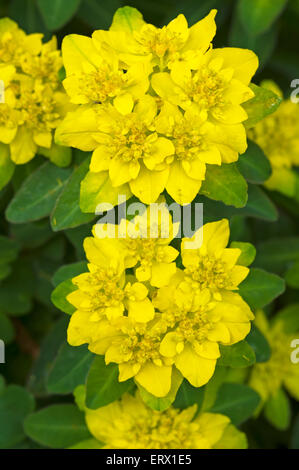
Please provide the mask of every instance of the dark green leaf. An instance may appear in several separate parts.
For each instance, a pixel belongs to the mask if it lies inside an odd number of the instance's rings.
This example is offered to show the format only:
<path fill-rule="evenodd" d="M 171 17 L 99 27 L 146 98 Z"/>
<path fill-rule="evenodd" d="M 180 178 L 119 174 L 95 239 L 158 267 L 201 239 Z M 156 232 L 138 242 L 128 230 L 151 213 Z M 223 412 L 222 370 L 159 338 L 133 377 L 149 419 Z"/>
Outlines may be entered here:
<path fill-rule="evenodd" d="M 264 182 L 270 177 L 272 172 L 270 163 L 261 149 L 258 145 L 251 141 L 249 141 L 247 150 L 244 154 L 239 157 L 237 164 L 239 170 L 248 181 L 255 184 L 259 184 Z"/>
<path fill-rule="evenodd" d="M 53 208 L 56 200 L 63 188 L 66 180 L 70 174 L 71 169 L 64 169 L 57 167 L 50 163 L 45 163 L 40 167 L 26 179 L 6 210 L 6 214 L 7 220 L 13 223 L 24 223 L 40 219 L 49 215 Z"/>
<path fill-rule="evenodd" d="M 250 332 L 246 338 L 246 341 L 251 347 L 254 350 L 256 358 L 256 362 L 260 363 L 265 362 L 269 360 L 271 356 L 271 349 L 267 339 L 265 337 L 257 327 L 253 323 Z"/>
<path fill-rule="evenodd" d="M 234 425 L 238 426 L 252 416 L 260 402 L 260 397 L 254 390 L 247 386 L 241 384 L 229 383 L 224 383 L 219 389 L 216 401 L 210 411 L 216 413 L 227 415 L 231 420 Z"/>
<path fill-rule="evenodd" d="M 103 356 L 97 356 L 94 360 L 89 372 L 86 385 L 86 405 L 88 408 L 95 409 L 106 405 L 118 399 L 133 386 L 133 381 L 129 380 L 122 382 L 118 382 L 118 365 L 114 364 L 105 365 L 105 360 Z"/>
<path fill-rule="evenodd" d="M 247 201 L 247 183 L 238 170 L 236 164 L 232 163 L 233 164 L 225 164 L 220 166 L 214 165 L 207 165 L 206 179 L 204 181 L 201 188 L 200 193 L 211 199 L 224 202 L 227 205 L 235 206 L 237 208 L 245 206 Z"/>
<path fill-rule="evenodd" d="M 88 439 L 90 435 L 85 423 L 84 414 L 77 409 L 77 407 L 71 404 L 64 404 L 60 405 L 52 405 L 28 416 L 24 423 L 24 427 L 26 435 L 35 441 L 45 446 L 57 449 L 69 447 L 84 439 Z"/>
<path fill-rule="evenodd" d="M 77 347 L 72 347 L 65 342 L 61 347 L 48 375 L 47 388 L 50 393 L 63 394 L 71 393 L 79 385 L 84 384 L 88 371 L 93 360 L 93 354 L 89 351 L 85 345 Z"/>
<path fill-rule="evenodd" d="M 248 115 L 248 120 L 244 124 L 247 129 L 254 127 L 259 121 L 263 119 L 267 116 L 275 112 L 280 105 L 283 100 L 270 90 L 258 86 L 254 84 L 251 84 L 250 87 L 253 91 L 256 96 L 242 105 Z"/>
<path fill-rule="evenodd" d="M 76 311 L 75 307 L 67 301 L 66 297 L 72 292 L 78 288 L 72 283 L 72 279 L 67 279 L 69 280 L 64 281 L 57 286 L 52 293 L 51 298 L 52 301 L 55 306 L 62 311 L 71 315 Z"/>
<path fill-rule="evenodd" d="M 196 388 L 191 385 L 185 378 L 178 391 L 176 398 L 173 404 L 174 407 L 177 408 L 184 409 L 191 406 L 195 404 L 198 406 L 198 411 L 200 411 L 204 398 L 204 387 Z"/>
<path fill-rule="evenodd" d="M 14 385 L 10 385 L 3 390 L 1 394 L 0 405 L 0 449 L 4 449 L 15 445 L 24 439 L 25 435 L 23 429 L 23 421 L 26 416 L 34 410 L 34 399 L 24 388 Z"/>
<path fill-rule="evenodd" d="M 220 350 L 221 356 L 218 360 L 217 363 L 218 366 L 222 366 L 236 368 L 244 368 L 248 367 L 252 365 L 256 362 L 256 358 L 254 350 L 251 347 L 247 342 L 243 340 L 233 345 L 229 346 L 220 346 Z"/>
<path fill-rule="evenodd" d="M 247 266 L 251 265 L 253 262 L 256 256 L 256 250 L 254 246 L 250 243 L 244 242 L 233 242 L 230 244 L 230 248 L 237 248 L 241 250 L 241 254 L 237 262 L 238 265 Z"/>
<path fill-rule="evenodd" d="M 80 185 L 88 170 L 90 161 L 90 157 L 85 160 L 78 168 L 76 168 L 66 183 L 65 186 L 57 200 L 53 211 L 51 215 L 51 224 L 54 231 L 64 230 L 69 228 L 73 228 L 86 223 L 90 221 L 94 218 L 93 214 L 82 213 L 80 209 Z"/>
<path fill-rule="evenodd" d="M 284 280 L 278 276 L 267 272 L 263 270 L 253 268 L 246 279 L 239 285 L 239 293 L 252 309 L 263 308 L 284 292 L 285 288 Z"/>
<path fill-rule="evenodd" d="M 39 9 L 47 28 L 51 31 L 57 30 L 66 24 L 74 15 L 78 9 L 80 5 L 81 0 L 43 0 L 37 0 L 37 5 Z"/>
<path fill-rule="evenodd" d="M 87 264 L 88 263 L 84 261 L 80 261 L 80 262 L 73 263 L 66 265 L 60 267 L 55 273 L 52 279 L 52 284 L 53 282 L 54 287 L 56 287 L 61 283 L 64 281 L 68 280 L 77 276 L 80 274 L 88 271 Z"/>
<path fill-rule="evenodd" d="M 245 29 L 252 35 L 258 35 L 268 30 L 283 10 L 288 0 L 275 0 L 273 3 L 273 0 L 239 0 L 238 9 L 241 21 Z"/>

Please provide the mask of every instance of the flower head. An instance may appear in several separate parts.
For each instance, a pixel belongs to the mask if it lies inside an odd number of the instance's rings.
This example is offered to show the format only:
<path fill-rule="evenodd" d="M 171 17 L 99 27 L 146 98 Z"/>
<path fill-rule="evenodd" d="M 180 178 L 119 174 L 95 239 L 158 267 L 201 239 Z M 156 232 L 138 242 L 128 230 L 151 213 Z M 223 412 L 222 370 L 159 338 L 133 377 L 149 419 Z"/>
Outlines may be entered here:
<path fill-rule="evenodd" d="M 57 47 L 57 42 L 55 38 L 44 45 L 41 40 L 43 35 L 27 35 L 11 20 L 5 18 L 0 21 L 0 77 L 3 82 L 4 91 L 3 100 L 0 104 L 0 142 L 9 145 L 11 160 L 17 164 L 24 164 L 33 158 L 37 152 L 49 157 L 53 162 L 61 166 L 67 165 L 70 160 L 70 150 L 56 146 L 53 141 L 54 131 L 66 113 L 68 101 L 59 81 L 58 73 L 62 66 L 62 60 Z"/>
<path fill-rule="evenodd" d="M 256 390 L 261 396 L 263 405 L 270 398 L 276 395 L 279 390 L 285 388 L 297 400 L 299 400 L 299 372 L 298 365 L 292 363 L 290 356 L 290 347 L 291 343 L 294 338 L 294 333 L 293 335 L 285 331 L 284 323 L 281 320 L 269 322 L 265 315 L 262 311 L 258 311 L 256 315 L 256 324 L 268 340 L 271 350 L 271 357 L 267 362 L 255 364 L 252 370 L 249 381 L 250 386 Z"/>
<path fill-rule="evenodd" d="M 163 412 L 155 411 L 149 408 L 143 403 L 138 394 L 134 396 L 127 394 L 118 401 L 95 410 L 84 409 L 87 425 L 92 435 L 103 444 L 103 448 L 116 449 L 195 449 L 232 448 L 246 448 L 246 437 L 231 424 L 229 418 L 223 415 L 211 413 L 201 413 L 197 415 L 197 405 L 181 410 L 172 407 Z"/>
<path fill-rule="evenodd" d="M 77 110 L 67 116 L 56 132 L 56 141 L 63 145 L 69 145 L 93 152 L 89 172 L 100 180 L 103 173 L 108 173 L 112 189 L 116 192 L 125 183 L 131 192 L 146 204 L 154 203 L 165 188 L 178 204 L 189 204 L 196 196 L 205 177 L 207 164 L 219 165 L 235 161 L 247 148 L 246 135 L 243 123 L 248 117 L 242 105 L 254 95 L 249 85 L 259 63 L 253 52 L 240 49 L 213 49 L 211 43 L 216 31 L 215 10 L 189 29 L 185 16 L 180 15 L 168 25 L 160 28 L 145 23 L 137 10 L 126 7 L 117 11 L 110 31 L 95 31 L 91 38 L 69 36 L 64 41 L 63 54 L 67 77 L 64 83 L 72 102 L 77 104 Z M 126 21 L 128 14 L 130 27 Z"/>
<path fill-rule="evenodd" d="M 253 315 L 249 307 L 237 293 L 230 291 L 237 289 L 238 280 L 245 278 L 249 270 L 234 265 L 241 251 L 226 249 L 229 233 L 227 221 L 204 225 L 204 244 L 199 254 L 188 248 L 185 239 L 183 257 L 186 269 L 179 270 L 174 262 L 178 252 L 168 244 L 176 230 L 169 222 L 170 215 L 166 209 L 156 227 L 149 210 L 131 222 L 123 221 L 114 232 L 115 238 L 97 236 L 98 226 L 94 227 L 94 236 L 86 239 L 84 245 L 87 257 L 90 262 L 89 273 L 82 274 L 72 281 L 79 288 L 66 297 L 77 309 L 71 318 L 68 330 L 68 342 L 73 345 L 88 343 L 90 351 L 105 356 L 106 363 L 117 363 L 119 368 L 119 382 L 133 378 L 138 385 L 157 397 L 165 397 L 171 389 L 173 376 L 177 371 L 195 387 L 199 387 L 207 383 L 213 375 L 217 360 L 220 356 L 219 344 L 231 345 L 245 338 L 249 332 Z M 112 233 L 112 225 L 107 224 L 100 229 L 107 235 Z M 192 252 L 191 258 L 196 261 L 191 271 L 188 261 L 188 251 Z M 144 238 L 139 235 L 150 235 L 152 230 L 157 232 L 157 238 Z M 209 250 L 217 257 L 211 260 Z"/>
<path fill-rule="evenodd" d="M 283 101 L 276 112 L 260 122 L 252 129 L 249 130 L 248 136 L 260 146 L 270 161 L 272 168 L 272 174 L 265 184 L 270 189 L 279 190 L 288 196 L 293 196 L 296 190 L 296 175 L 292 172 L 292 168 L 299 165 L 299 131 L 298 104 L 293 103 L 290 99 Z M 272 90 L 283 99 L 283 94 L 276 84 L 272 82 L 267 81 L 262 83 L 263 86 Z"/>
<path fill-rule="evenodd" d="M 233 291 L 238 289 L 238 285 L 246 278 L 249 272 L 249 268 L 237 264 L 239 258 L 241 254 L 241 250 L 237 248 L 227 248 L 230 233 L 228 220 L 224 219 L 220 221 L 206 224 L 195 233 L 191 240 L 194 243 L 198 243 L 199 249 L 188 249 L 189 239 L 183 239 L 182 244 L 182 260 L 185 267 L 184 273 L 186 282 L 190 283 L 191 287 L 198 287 L 202 289 L 208 288 L 213 293 L 215 298 L 221 300 L 222 293 L 227 290 Z"/>

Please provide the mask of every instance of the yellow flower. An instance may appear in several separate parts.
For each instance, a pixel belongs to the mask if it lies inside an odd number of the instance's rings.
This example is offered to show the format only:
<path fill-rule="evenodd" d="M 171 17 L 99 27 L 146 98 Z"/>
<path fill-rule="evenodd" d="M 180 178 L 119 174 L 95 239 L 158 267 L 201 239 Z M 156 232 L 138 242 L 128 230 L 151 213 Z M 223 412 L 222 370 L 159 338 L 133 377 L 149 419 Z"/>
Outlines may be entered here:
<path fill-rule="evenodd" d="M 89 197 L 98 200 L 95 179 L 102 180 L 108 173 L 112 188 L 116 194 L 124 184 L 128 184 L 131 193 L 147 204 L 154 203 L 165 188 L 178 204 L 188 204 L 195 198 L 205 177 L 206 164 L 219 165 L 236 161 L 247 148 L 246 133 L 242 122 L 248 118 L 242 104 L 254 96 L 248 85 L 258 66 L 258 60 L 253 52 L 240 49 L 212 49 L 211 44 L 216 31 L 215 9 L 205 18 L 189 29 L 185 16 L 180 15 L 168 25 L 160 29 L 145 23 L 137 10 L 126 7 L 116 13 L 110 31 L 95 31 L 91 39 L 78 36 L 67 37 L 64 41 L 64 61 L 68 75 L 65 86 L 73 102 L 77 104 L 77 110 L 69 114 L 56 132 L 56 142 L 93 152 L 90 168 L 82 186 L 82 193 L 87 192 Z M 99 69 L 105 69 L 100 78 L 96 78 Z M 96 187 L 88 191 L 87 184 Z M 118 78 L 113 78 L 116 70 Z"/>
<path fill-rule="evenodd" d="M 187 380 L 195 387 L 199 387 L 207 383 L 213 375 L 217 360 L 220 356 L 219 344 L 230 345 L 237 343 L 246 337 L 250 330 L 250 322 L 254 317 L 248 306 L 237 293 L 223 292 L 221 302 L 213 300 L 208 289 L 202 289 L 185 281 L 184 271 L 178 271 L 171 281 L 171 285 L 160 289 L 153 301 L 155 308 L 162 313 L 157 323 L 161 330 L 166 332 L 161 341 L 159 350 L 162 356 L 173 361 L 176 367 Z"/>
<path fill-rule="evenodd" d="M 176 232 L 176 227 L 169 223 L 170 216 L 166 208 L 156 226 L 148 210 L 132 222 L 123 221 L 114 232 L 115 238 L 96 237 L 99 226 L 94 227 L 94 237 L 85 239 L 84 246 L 90 264 L 88 273 L 82 274 L 72 281 L 80 288 L 66 297 L 77 309 L 71 318 L 68 330 L 68 342 L 75 346 L 87 343 L 92 352 L 105 356 L 106 363 L 116 363 L 119 367 L 119 382 L 132 378 L 150 393 L 158 397 L 166 396 L 171 389 L 173 374 L 176 370 L 194 386 L 199 387 L 207 383 L 213 375 L 217 360 L 220 355 L 219 344 L 231 345 L 244 339 L 250 331 L 250 321 L 254 317 L 249 307 L 238 294 L 229 291 L 237 288 L 237 268 L 234 264 L 240 255 L 240 250 L 226 249 L 229 234 L 227 220 L 204 226 L 205 245 L 216 255 L 216 277 L 198 269 L 196 280 L 191 279 L 189 270 L 179 270 L 173 262 L 178 253 L 168 243 Z M 114 226 L 107 224 L 101 228 L 101 234 L 112 235 Z M 209 261 L 210 251 L 201 252 L 201 264 L 205 267 L 205 255 Z M 188 260 L 187 251 L 191 251 L 196 261 L 196 253 L 187 247 L 185 238 L 184 258 Z M 158 239 L 148 238 L 151 229 L 158 233 Z M 134 276 L 127 270 L 135 267 Z M 221 255 L 225 261 L 221 266 Z M 244 268 L 246 276 L 248 270 Z"/>
<path fill-rule="evenodd" d="M 119 57 L 126 63 L 136 63 L 145 58 L 150 61 L 153 67 L 158 66 L 161 68 L 171 66 L 172 62 L 182 61 L 188 59 L 190 55 L 206 52 L 209 48 L 216 32 L 215 18 L 217 11 L 213 9 L 209 15 L 194 25 L 190 29 L 184 15 L 180 14 L 166 26 L 158 28 L 153 25 L 145 23 L 140 12 L 133 8 L 125 7 L 115 14 L 111 27 L 109 31 L 95 31 L 93 37 L 96 41 L 107 43 L 118 52 Z M 130 17 L 130 28 L 126 22 L 121 20 L 127 15 Z"/>
<path fill-rule="evenodd" d="M 262 149 L 270 161 L 272 168 L 272 174 L 265 184 L 270 189 L 275 190 L 279 190 L 288 196 L 294 196 L 296 191 L 297 179 L 295 173 L 291 171 L 294 166 L 299 166 L 299 125 L 298 112 L 299 106 L 289 99 L 283 101 L 278 109 L 274 114 L 259 122 L 254 128 L 249 130 L 248 137 L 258 144 Z M 284 97 L 280 89 L 272 82 L 266 81 L 261 84 L 266 88 L 269 88 L 282 98 Z"/>
<path fill-rule="evenodd" d="M 284 332 L 284 325 L 282 321 L 273 321 L 269 322 L 263 311 L 257 311 L 255 323 L 267 339 L 271 349 L 271 356 L 268 362 L 255 364 L 252 370 L 249 381 L 249 385 L 259 393 L 262 399 L 262 405 L 277 394 L 283 387 L 297 400 L 299 400 L 299 369 L 298 364 L 293 364 L 290 357 L 291 351 L 291 343 L 294 338 L 294 334 Z"/>
<path fill-rule="evenodd" d="M 202 289 L 207 288 L 211 291 L 216 299 L 221 300 L 223 292 L 227 290 L 238 290 L 238 285 L 246 278 L 249 273 L 249 268 L 237 264 L 239 258 L 241 254 L 241 250 L 237 248 L 227 248 L 230 234 L 228 219 L 224 219 L 220 221 L 206 224 L 197 231 L 190 240 L 199 247 L 196 249 L 189 248 L 190 239 L 183 239 L 181 251 L 182 253 L 182 261 L 185 268 L 184 272 L 186 282 L 189 282 L 191 286 L 197 286 Z"/>
<path fill-rule="evenodd" d="M 125 113 L 133 107 L 134 100 L 142 96 L 147 90 L 149 86 L 148 76 L 149 70 L 145 62 L 128 67 L 122 64 L 118 56 L 114 50 L 106 45 L 87 37 L 78 35 L 69 35 L 64 38 L 62 45 L 62 53 L 67 76 L 63 83 L 72 103 L 79 104 L 89 104 L 111 102 L 121 113 Z"/>
<path fill-rule="evenodd" d="M 26 61 L 30 55 L 35 56 L 40 53 L 42 46 L 42 34 L 34 34 L 26 35 L 26 33 L 18 27 L 17 23 L 8 18 L 2 18 L 0 21 L 0 62 L 8 64 L 12 64 L 21 68 L 25 60 Z"/>
<path fill-rule="evenodd" d="M 175 260 L 179 254 L 177 250 L 168 245 L 177 234 L 178 230 L 178 224 L 173 224 L 171 218 L 170 214 L 162 202 L 155 207 L 149 206 L 142 215 L 138 215 L 130 222 L 122 218 L 120 225 L 104 224 L 95 225 L 93 229 L 94 238 L 86 239 L 85 243 L 88 243 L 94 246 L 94 253 L 95 259 L 90 252 L 89 257 L 90 260 L 96 259 L 98 251 L 116 251 L 124 256 L 124 268 L 134 268 L 135 275 L 138 281 L 143 282 L 149 281 L 152 286 L 160 287 L 169 283 L 170 279 L 176 270 Z"/>
<path fill-rule="evenodd" d="M 102 448 L 115 449 L 210 449 L 233 448 L 247 448 L 246 436 L 235 428 L 230 422 L 229 418 L 223 415 L 211 413 L 201 413 L 197 415 L 197 405 L 181 410 L 172 407 L 163 412 L 155 411 L 149 408 L 143 403 L 138 394 L 134 397 L 126 393 L 121 400 L 95 410 L 85 409 L 85 416 L 87 425 L 92 435 L 102 444 Z"/>
<path fill-rule="evenodd" d="M 55 38 L 46 44 L 42 44 L 40 35 L 32 35 L 26 36 L 24 32 L 18 28 L 16 24 L 8 19 L 0 20 L 0 76 L 4 86 L 3 100 L 0 104 L 0 142 L 9 145 L 11 160 L 17 164 L 23 164 L 31 160 L 37 152 L 45 155 L 58 165 L 63 166 L 69 164 L 71 154 L 69 149 L 59 147 L 53 143 L 53 135 L 55 129 L 66 113 L 68 104 L 67 96 L 63 91 L 58 78 L 58 72 L 62 66 L 62 62 Z"/>

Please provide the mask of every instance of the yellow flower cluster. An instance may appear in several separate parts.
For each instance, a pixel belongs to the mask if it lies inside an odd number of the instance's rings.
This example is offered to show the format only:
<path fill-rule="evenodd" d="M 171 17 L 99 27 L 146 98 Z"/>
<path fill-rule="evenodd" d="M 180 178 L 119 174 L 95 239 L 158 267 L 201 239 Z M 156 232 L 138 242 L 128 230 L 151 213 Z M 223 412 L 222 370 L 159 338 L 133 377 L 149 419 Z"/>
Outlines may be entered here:
<path fill-rule="evenodd" d="M 101 182 L 108 174 L 110 187 L 121 194 L 133 194 L 146 204 L 154 203 L 165 189 L 178 204 L 190 203 L 196 196 L 205 177 L 207 164 L 219 165 L 236 161 L 247 148 L 246 134 L 243 123 L 248 117 L 242 105 L 254 96 L 249 84 L 258 66 L 258 59 L 252 51 L 234 48 L 213 49 L 212 43 L 216 30 L 215 18 L 216 10 L 212 10 L 208 16 L 189 28 L 185 16 L 181 15 L 162 28 L 145 23 L 140 13 L 133 8 L 126 7 L 116 12 L 110 31 L 95 31 L 91 38 L 78 35 L 70 35 L 65 38 L 62 45 L 63 60 L 66 71 L 65 88 L 76 109 L 68 114 L 56 132 L 56 143 L 72 146 L 85 151 L 93 151 L 89 172 L 86 177 L 86 186 L 92 198 L 101 202 L 97 194 L 102 186 Z"/>
<path fill-rule="evenodd" d="M 85 414 L 87 425 L 91 433 L 96 438 L 99 447 L 111 449 L 223 449 L 227 448 L 240 449 L 247 448 L 246 436 L 232 425 L 228 417 L 220 414 L 208 413 L 197 414 L 197 404 L 182 411 L 172 407 L 163 412 L 155 411 L 145 406 L 137 393 L 135 397 L 125 393 L 121 400 L 95 410 L 85 409 Z M 88 440 L 83 447 L 88 448 Z"/>
<path fill-rule="evenodd" d="M 27 35 L 19 28 L 17 24 L 8 18 L 0 19 L 0 77 L 2 90 L 0 104 L 0 142 L 9 146 L 11 160 L 17 164 L 23 164 L 31 160 L 37 152 L 43 154 L 52 160 L 56 165 L 63 166 L 69 164 L 71 154 L 69 149 L 57 146 L 53 142 L 54 130 L 67 112 L 68 98 L 61 85 L 58 75 L 62 65 L 61 55 L 57 48 L 57 41 L 54 37 L 47 43 L 42 43 L 42 34 L 33 34 Z"/>
<path fill-rule="evenodd" d="M 296 192 L 298 183 L 298 178 L 292 168 L 299 165 L 299 119 L 298 117 L 299 105 L 289 99 L 283 101 L 276 112 L 258 123 L 254 128 L 250 129 L 248 136 L 260 146 L 270 161 L 272 168 L 272 174 L 265 185 L 270 189 L 280 191 L 288 196 L 294 196 Z M 265 81 L 261 85 L 273 91 L 283 99 L 283 93 L 275 83 L 270 81 Z"/>
<path fill-rule="evenodd" d="M 94 229 L 94 236 L 85 239 L 84 246 L 89 264 L 89 272 L 74 278 L 73 283 L 78 288 L 68 295 L 67 300 L 76 307 L 68 328 L 68 342 L 75 347 L 87 342 L 92 352 L 105 356 L 106 363 L 117 363 L 119 367 L 119 381 L 125 381 L 133 377 L 138 385 L 157 397 L 163 397 L 169 393 L 176 373 L 185 378 L 194 386 L 200 387 L 209 381 L 214 372 L 217 360 L 220 355 L 219 344 L 231 345 L 245 338 L 250 330 L 250 320 L 254 319 L 251 310 L 236 291 L 249 272 L 248 268 L 237 264 L 241 249 L 227 247 L 229 236 L 229 225 L 227 220 L 206 224 L 190 239 L 183 239 L 181 247 L 182 269 L 176 267 L 175 260 L 180 253 L 169 244 L 179 228 L 172 224 L 170 215 L 165 206 L 155 226 L 150 208 L 131 222 L 124 221 L 118 226 L 106 225 L 107 235 L 117 226 L 117 238 L 97 237 L 98 225 Z M 149 238 L 153 231 L 157 234 L 155 238 Z"/>
<path fill-rule="evenodd" d="M 258 392 L 262 399 L 262 405 L 270 398 L 275 396 L 283 387 L 286 388 L 290 395 L 299 401 L 299 369 L 298 364 L 293 364 L 290 357 L 291 351 L 291 341 L 296 338 L 292 334 L 284 332 L 284 325 L 282 321 L 273 321 L 270 323 L 263 312 L 257 312 L 255 322 L 264 335 L 267 339 L 271 348 L 271 358 L 267 362 L 254 365 L 252 372 L 250 376 L 249 385 Z"/>

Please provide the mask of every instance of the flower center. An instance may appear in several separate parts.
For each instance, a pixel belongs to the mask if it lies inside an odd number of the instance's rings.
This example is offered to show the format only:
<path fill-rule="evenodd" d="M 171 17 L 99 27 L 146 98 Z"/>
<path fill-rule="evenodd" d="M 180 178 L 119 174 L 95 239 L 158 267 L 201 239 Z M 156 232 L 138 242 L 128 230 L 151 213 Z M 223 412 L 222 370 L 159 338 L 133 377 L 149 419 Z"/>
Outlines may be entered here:
<path fill-rule="evenodd" d="M 186 278 L 187 281 L 192 282 L 194 281 L 199 284 L 201 289 L 206 288 L 215 289 L 223 289 L 227 288 L 230 284 L 230 278 L 225 265 L 222 261 L 211 256 L 204 256 L 199 258 L 197 265 L 188 266 L 185 270 Z"/>
<path fill-rule="evenodd" d="M 153 133 L 149 139 L 148 135 L 149 133 L 145 125 L 138 120 L 137 116 L 133 114 L 122 119 L 123 121 L 114 134 L 113 148 L 113 152 L 116 158 L 120 158 L 125 162 L 137 161 L 139 159 L 144 157 L 150 151 L 151 143 L 157 139 L 157 135 Z"/>
<path fill-rule="evenodd" d="M 163 261 L 163 247 L 160 247 L 157 243 L 157 239 L 143 238 L 134 239 L 132 238 L 128 238 L 124 240 L 124 241 L 129 251 L 130 255 L 136 257 L 138 261 L 143 266 L 151 266 L 154 261 L 161 262 Z M 150 229 L 148 226 L 147 228 L 149 231 Z M 149 236 L 151 234 L 146 234 Z"/>
<path fill-rule="evenodd" d="M 158 29 L 151 25 L 146 25 L 142 28 L 141 32 L 135 33 L 135 38 L 144 49 L 146 49 L 147 53 L 151 53 L 155 55 L 159 58 L 161 58 L 167 54 L 171 54 L 176 52 L 180 50 L 183 46 L 185 42 L 185 38 L 181 34 L 174 31 L 169 30 L 165 25 L 162 29 Z"/>
<path fill-rule="evenodd" d="M 82 282 L 83 281 L 76 282 L 75 278 L 73 282 L 90 298 L 90 303 L 91 305 L 90 310 L 95 310 L 110 307 L 114 305 L 118 305 L 123 299 L 125 295 L 123 289 L 119 286 L 120 276 L 112 269 L 104 269 L 97 267 L 88 277 L 88 281 Z"/>
<path fill-rule="evenodd" d="M 225 86 L 223 81 L 216 72 L 212 70 L 208 67 L 204 67 L 194 73 L 191 78 L 186 84 L 186 93 L 194 102 L 198 104 L 200 108 L 206 110 L 210 110 L 214 108 L 220 108 L 225 104 L 224 102 L 223 95 Z"/>
<path fill-rule="evenodd" d="M 204 148 L 204 143 L 203 136 L 195 129 L 190 128 L 190 123 L 183 122 L 175 125 L 173 132 L 173 143 L 175 147 L 175 151 L 176 155 L 179 160 L 192 160 L 197 157 L 199 152 L 201 152 Z"/>
<path fill-rule="evenodd" d="M 127 334 L 127 338 L 122 341 L 121 348 L 121 352 L 124 356 L 128 356 L 134 363 L 143 364 L 149 360 L 153 360 L 160 361 L 162 366 L 161 356 L 159 352 L 160 342 L 160 337 L 158 333 L 152 333 L 148 330 L 147 332 L 148 326 L 144 325 L 138 325 L 134 326 L 130 326 L 122 330 Z"/>
<path fill-rule="evenodd" d="M 113 97 L 117 95 L 124 85 L 127 79 L 126 73 L 122 70 L 116 71 L 111 71 L 108 65 L 103 64 L 99 70 L 89 73 L 85 74 L 81 74 L 80 80 L 82 81 L 81 92 L 85 96 L 90 100 L 99 103 L 104 103 L 108 99 Z"/>
<path fill-rule="evenodd" d="M 145 417 L 135 419 L 125 439 L 130 443 L 134 442 L 138 443 L 138 447 L 143 448 L 155 449 L 180 448 L 192 448 L 192 434 L 197 431 L 198 425 L 186 419 L 180 419 L 180 410 L 172 408 L 162 412 L 159 412 L 150 410 Z"/>

